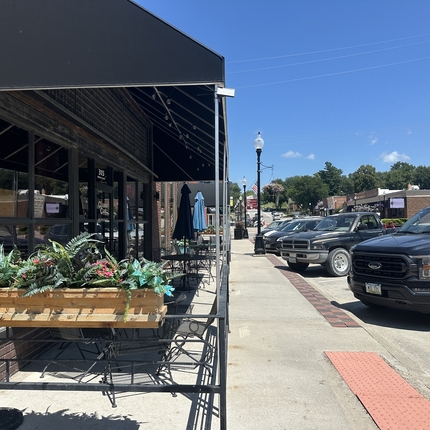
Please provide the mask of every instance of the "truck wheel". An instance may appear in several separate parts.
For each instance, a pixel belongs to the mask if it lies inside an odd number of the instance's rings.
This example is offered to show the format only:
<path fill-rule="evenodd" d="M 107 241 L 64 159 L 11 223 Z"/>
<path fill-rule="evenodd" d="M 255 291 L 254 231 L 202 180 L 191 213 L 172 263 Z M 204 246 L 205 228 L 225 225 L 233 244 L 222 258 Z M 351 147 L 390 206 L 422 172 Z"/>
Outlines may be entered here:
<path fill-rule="evenodd" d="M 294 263 L 288 262 L 288 266 L 293 270 L 297 272 L 301 272 L 306 270 L 309 265 L 308 263 L 304 263 L 298 262 Z"/>
<path fill-rule="evenodd" d="M 351 261 L 349 253 L 345 249 L 341 248 L 337 248 L 330 252 L 327 259 L 325 266 L 327 270 L 331 275 L 339 277 L 347 275 L 350 267 Z"/>

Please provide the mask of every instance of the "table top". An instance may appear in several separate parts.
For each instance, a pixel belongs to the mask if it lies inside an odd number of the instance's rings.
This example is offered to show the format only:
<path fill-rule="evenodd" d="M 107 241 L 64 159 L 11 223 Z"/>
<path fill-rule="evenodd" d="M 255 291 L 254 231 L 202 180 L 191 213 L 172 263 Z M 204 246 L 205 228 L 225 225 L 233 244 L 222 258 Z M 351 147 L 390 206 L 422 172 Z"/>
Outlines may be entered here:
<path fill-rule="evenodd" d="M 209 258 L 205 255 L 201 255 L 197 254 L 198 255 L 191 254 L 185 253 L 187 254 L 174 254 L 161 256 L 161 259 L 165 260 L 178 261 L 186 261 L 201 260 L 205 260 Z"/>

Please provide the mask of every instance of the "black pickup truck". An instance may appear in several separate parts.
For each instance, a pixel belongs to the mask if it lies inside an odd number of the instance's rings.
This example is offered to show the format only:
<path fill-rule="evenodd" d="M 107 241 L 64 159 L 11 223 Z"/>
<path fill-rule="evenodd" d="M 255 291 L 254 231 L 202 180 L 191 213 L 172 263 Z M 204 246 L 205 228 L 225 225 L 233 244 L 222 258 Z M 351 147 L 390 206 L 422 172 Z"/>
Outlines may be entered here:
<path fill-rule="evenodd" d="M 385 235 L 386 231 L 378 215 L 373 212 L 353 212 L 344 214 L 332 215 L 325 218 L 311 231 L 296 234 L 283 240 L 281 247 L 281 257 L 287 261 L 290 268 L 298 272 L 303 271 L 312 263 L 323 264 L 332 276 L 346 276 L 349 271 L 351 262 L 349 250 L 355 245 L 363 241 L 379 236 Z"/>
<path fill-rule="evenodd" d="M 352 261 L 351 269 L 348 275 L 348 284 L 355 297 L 368 306 L 382 306 L 399 309 L 406 309 L 430 314 L 430 206 L 423 209 L 412 217 L 398 230 L 394 233 L 359 244 L 353 248 L 351 253 Z"/>

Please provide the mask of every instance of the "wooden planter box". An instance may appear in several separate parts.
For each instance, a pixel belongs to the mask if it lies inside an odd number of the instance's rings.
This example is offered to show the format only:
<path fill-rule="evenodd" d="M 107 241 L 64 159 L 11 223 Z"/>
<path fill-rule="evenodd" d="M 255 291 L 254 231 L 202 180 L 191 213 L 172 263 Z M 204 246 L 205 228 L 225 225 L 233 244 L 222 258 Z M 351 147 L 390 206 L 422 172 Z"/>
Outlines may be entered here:
<path fill-rule="evenodd" d="M 18 289 L 0 288 L 0 327 L 39 327 L 122 328 L 156 328 L 160 326 L 167 311 L 167 307 L 164 303 L 164 296 L 159 296 L 152 290 L 145 289 L 133 290 L 129 313 L 125 323 L 124 314 L 126 306 L 126 295 L 124 291 L 118 288 L 102 288 L 58 289 L 24 298 L 25 289 Z"/>

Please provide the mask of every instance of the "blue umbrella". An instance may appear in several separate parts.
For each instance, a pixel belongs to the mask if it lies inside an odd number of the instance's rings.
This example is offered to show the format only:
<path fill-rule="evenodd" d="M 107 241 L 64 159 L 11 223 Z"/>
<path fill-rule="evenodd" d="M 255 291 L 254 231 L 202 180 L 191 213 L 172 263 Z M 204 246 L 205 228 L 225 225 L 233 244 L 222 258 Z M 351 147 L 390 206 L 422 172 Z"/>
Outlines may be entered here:
<path fill-rule="evenodd" d="M 172 238 L 181 240 L 184 239 L 184 249 L 186 249 L 185 244 L 185 239 L 194 239 L 193 221 L 189 196 L 191 192 L 188 186 L 184 184 L 181 190 L 181 198 L 178 213 L 178 217 L 175 228 L 173 233 Z"/>
<path fill-rule="evenodd" d="M 205 230 L 206 229 L 206 225 L 204 213 L 205 206 L 204 202 L 204 198 L 201 192 L 199 190 L 195 197 L 195 202 L 193 216 L 193 226 L 195 231 L 200 232 Z"/>

